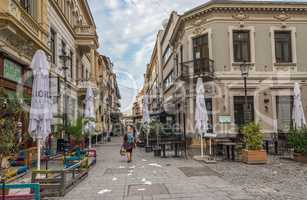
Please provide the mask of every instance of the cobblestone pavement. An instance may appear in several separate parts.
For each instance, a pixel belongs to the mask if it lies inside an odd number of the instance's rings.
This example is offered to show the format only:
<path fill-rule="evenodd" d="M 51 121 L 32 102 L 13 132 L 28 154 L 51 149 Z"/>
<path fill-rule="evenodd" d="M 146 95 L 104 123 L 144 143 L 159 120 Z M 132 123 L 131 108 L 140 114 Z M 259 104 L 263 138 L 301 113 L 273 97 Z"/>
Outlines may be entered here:
<path fill-rule="evenodd" d="M 219 162 L 213 165 L 207 165 L 191 160 L 168 158 L 157 158 L 150 154 L 146 153 L 141 149 L 136 150 L 134 156 L 134 161 L 128 164 L 119 156 L 120 138 L 112 138 L 113 142 L 97 147 L 98 157 L 97 165 L 91 170 L 88 178 L 81 183 L 63 198 L 59 198 L 59 200 L 132 200 L 148 199 L 153 200 L 159 199 L 170 200 L 172 199 L 188 200 L 267 200 L 265 199 L 276 200 L 291 199 L 298 200 L 307 199 L 307 167 L 303 165 L 294 162 L 273 160 L 268 165 L 262 166 L 251 166 L 240 163 L 226 162 Z"/>

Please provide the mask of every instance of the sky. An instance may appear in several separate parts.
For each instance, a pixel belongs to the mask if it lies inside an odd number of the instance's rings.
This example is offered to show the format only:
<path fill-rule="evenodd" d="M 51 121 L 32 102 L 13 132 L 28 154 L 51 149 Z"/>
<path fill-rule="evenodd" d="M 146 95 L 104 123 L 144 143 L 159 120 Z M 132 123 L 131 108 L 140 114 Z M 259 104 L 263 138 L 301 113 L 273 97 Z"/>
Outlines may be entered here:
<path fill-rule="evenodd" d="M 121 103 L 123 112 L 126 112 L 132 108 L 133 101 L 138 91 L 142 87 L 147 63 L 149 62 L 152 51 L 158 30 L 162 29 L 162 24 L 169 16 L 171 11 L 175 10 L 180 14 L 185 11 L 207 2 L 209 0 L 88 0 L 92 12 L 94 17 L 98 32 L 100 45 L 99 52 L 110 57 L 114 64 L 114 70 L 117 75 L 118 83 L 122 98 Z"/>
<path fill-rule="evenodd" d="M 88 0 L 92 12 L 96 23 L 100 45 L 99 52 L 110 57 L 114 64 L 114 70 L 117 74 L 118 82 L 122 98 L 121 103 L 123 112 L 130 110 L 135 96 L 143 84 L 146 66 L 150 59 L 151 54 L 155 41 L 157 32 L 162 28 L 162 22 L 167 19 L 172 11 L 175 10 L 180 13 L 206 2 L 206 0 Z"/>

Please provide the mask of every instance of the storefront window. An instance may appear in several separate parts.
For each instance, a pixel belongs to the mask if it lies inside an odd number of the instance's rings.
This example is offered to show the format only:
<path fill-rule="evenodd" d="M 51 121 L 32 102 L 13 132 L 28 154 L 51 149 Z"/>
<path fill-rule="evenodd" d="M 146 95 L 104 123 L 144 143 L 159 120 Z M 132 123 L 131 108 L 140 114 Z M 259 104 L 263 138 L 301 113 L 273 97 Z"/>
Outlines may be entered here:
<path fill-rule="evenodd" d="M 283 133 L 288 132 L 291 128 L 293 124 L 292 119 L 293 100 L 293 97 L 291 96 L 276 96 L 277 116 L 277 124 L 278 132 L 282 132 Z"/>
<path fill-rule="evenodd" d="M 234 114 L 235 124 L 239 127 L 243 126 L 245 123 L 244 117 L 244 113 L 245 97 L 243 96 L 234 96 Z M 253 96 L 248 96 L 247 99 L 248 104 L 246 114 L 246 122 L 253 122 L 254 120 L 254 100 Z"/>

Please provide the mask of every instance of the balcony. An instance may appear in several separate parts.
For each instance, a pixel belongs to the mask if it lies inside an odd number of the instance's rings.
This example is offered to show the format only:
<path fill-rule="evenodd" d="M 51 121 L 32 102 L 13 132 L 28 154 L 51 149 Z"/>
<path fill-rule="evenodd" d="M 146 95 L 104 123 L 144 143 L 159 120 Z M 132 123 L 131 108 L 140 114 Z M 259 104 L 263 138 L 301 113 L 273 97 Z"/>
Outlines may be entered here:
<path fill-rule="evenodd" d="M 98 38 L 95 27 L 93 26 L 86 25 L 83 25 L 79 26 L 75 26 L 74 31 L 75 29 L 76 39 L 77 45 L 82 48 L 85 48 L 85 51 L 89 51 L 91 47 L 92 48 L 97 48 L 98 46 Z"/>
<path fill-rule="evenodd" d="M 94 28 L 94 27 L 86 25 L 82 25 L 80 26 L 75 26 L 75 31 L 78 36 L 90 36 L 88 37 L 96 36 L 96 32 Z"/>
<path fill-rule="evenodd" d="M 47 26 L 44 26 L 44 23 L 39 23 L 36 16 L 31 16 L 21 5 L 18 0 L 8 0 L 8 2 L 3 4 L 5 6 L 0 9 L 0 28 L 1 32 L 7 36 L 7 40 L 6 42 L 14 46 L 21 51 L 24 51 L 23 54 L 29 57 L 31 57 L 34 51 L 39 48 L 44 50 L 49 53 L 49 49 L 47 45 L 48 35 Z M 48 18 L 44 18 L 41 20 L 45 20 Z"/>
<path fill-rule="evenodd" d="M 181 69 L 180 69 L 178 77 L 182 80 L 194 79 L 200 77 L 205 79 L 203 80 L 212 80 L 214 77 L 214 61 L 208 58 L 200 58 L 202 59 L 198 59 L 191 61 L 189 61 L 181 63 Z"/>
<path fill-rule="evenodd" d="M 79 91 L 79 93 L 81 96 L 86 94 L 86 91 L 88 87 L 91 87 L 92 88 L 95 95 L 95 96 L 97 95 L 99 91 L 98 90 L 97 84 L 95 84 L 95 83 L 91 81 L 86 81 L 80 80 L 78 81 L 77 82 L 77 87 Z"/>

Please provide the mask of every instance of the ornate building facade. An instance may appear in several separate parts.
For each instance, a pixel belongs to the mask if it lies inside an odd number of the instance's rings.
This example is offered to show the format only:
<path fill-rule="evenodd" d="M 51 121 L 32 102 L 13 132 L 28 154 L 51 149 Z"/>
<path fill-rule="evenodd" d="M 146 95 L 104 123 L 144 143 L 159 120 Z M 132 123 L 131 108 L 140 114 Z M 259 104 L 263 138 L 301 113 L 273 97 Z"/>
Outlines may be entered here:
<path fill-rule="evenodd" d="M 48 57 L 50 64 L 50 93 L 52 98 L 54 119 L 53 124 L 54 131 L 56 131 L 58 126 L 65 123 L 74 123 L 78 117 L 84 116 L 86 88 L 90 87 L 94 89 L 95 96 L 96 119 L 97 121 L 96 132 L 100 133 L 104 131 L 109 131 L 112 122 L 111 118 L 113 113 L 120 113 L 120 95 L 115 74 L 113 70 L 113 65 L 110 59 L 97 53 L 99 45 L 95 22 L 87 0 L 42 0 L 38 1 L 32 0 L 0 0 L 0 84 L 10 96 L 16 96 L 16 93 L 22 93 L 24 99 L 30 100 L 32 83 L 32 74 L 29 67 L 32 58 L 36 50 L 41 49 L 45 51 Z"/>
<path fill-rule="evenodd" d="M 78 116 L 82 117 L 85 104 L 85 96 L 87 87 L 92 87 L 97 95 L 98 91 L 96 76 L 96 64 L 97 53 L 96 51 L 99 46 L 95 23 L 88 5 L 87 1 L 82 1 L 76 0 L 66 1 L 60 0 L 56 1 L 50 0 L 48 4 L 49 32 L 49 45 L 51 52 L 50 62 L 51 64 L 51 88 L 54 106 L 54 124 L 60 124 L 63 122 L 72 123 L 76 120 Z"/>
<path fill-rule="evenodd" d="M 173 11 L 167 24 L 159 35 L 160 41 L 162 60 L 160 67 L 163 75 L 161 91 L 165 110 L 176 115 L 176 121 L 182 131 L 194 134 L 195 91 L 196 81 L 199 76 L 204 82 L 207 109 L 209 113 L 210 131 L 219 135 L 235 135 L 239 132 L 239 128 L 245 121 L 255 121 L 259 123 L 269 138 L 277 133 L 287 132 L 292 125 L 292 114 L 293 90 L 294 82 L 299 82 L 302 89 L 304 107 L 307 111 L 307 97 L 304 92 L 307 88 L 306 81 L 307 77 L 305 49 L 307 28 L 306 23 L 307 17 L 306 13 L 307 4 L 298 2 L 287 3 L 277 2 L 211 1 L 203 5 L 188 11 L 181 15 Z M 249 75 L 247 81 L 247 109 L 244 117 L 244 82 L 239 67 L 244 65 L 249 67 Z"/>

